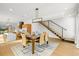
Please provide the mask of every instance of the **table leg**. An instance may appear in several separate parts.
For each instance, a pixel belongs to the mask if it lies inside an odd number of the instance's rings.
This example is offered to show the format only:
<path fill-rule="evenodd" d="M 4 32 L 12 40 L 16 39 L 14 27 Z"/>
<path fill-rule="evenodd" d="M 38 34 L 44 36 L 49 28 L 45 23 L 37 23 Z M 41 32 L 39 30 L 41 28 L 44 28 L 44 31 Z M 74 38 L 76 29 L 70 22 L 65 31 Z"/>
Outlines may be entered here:
<path fill-rule="evenodd" d="M 34 54 L 35 46 L 35 39 L 33 37 L 32 42 L 32 54 Z"/>

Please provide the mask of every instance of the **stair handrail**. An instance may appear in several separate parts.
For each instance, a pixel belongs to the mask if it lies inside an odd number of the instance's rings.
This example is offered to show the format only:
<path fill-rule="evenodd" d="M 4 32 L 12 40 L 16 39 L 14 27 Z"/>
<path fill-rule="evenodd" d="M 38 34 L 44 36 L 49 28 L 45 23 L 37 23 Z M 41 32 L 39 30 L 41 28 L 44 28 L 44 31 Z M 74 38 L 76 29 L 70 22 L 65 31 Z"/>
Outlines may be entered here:
<path fill-rule="evenodd" d="M 59 25 L 53 21 L 51 20 L 47 20 L 58 26 L 65 30 L 67 30 L 67 29 Z"/>
<path fill-rule="evenodd" d="M 67 30 L 67 29 L 63 27 L 51 20 L 41 20 L 41 22 L 47 22 L 45 21 L 51 22 L 56 25 L 65 30 Z M 38 22 L 40 22 L 39 20 Z"/>
<path fill-rule="evenodd" d="M 42 20 L 42 18 L 37 18 L 40 19 L 41 19 L 41 21 L 33 22 L 34 19 L 32 19 L 32 22 L 35 23 L 40 22 L 44 22 L 48 21 L 49 23 L 49 21 L 56 25 L 65 30 L 67 30 L 67 29 L 61 26 L 55 22 L 51 20 Z"/>
<path fill-rule="evenodd" d="M 64 31 L 64 30 L 68 30 L 65 28 L 64 28 L 58 24 L 51 20 L 42 20 L 41 18 L 41 21 L 32 22 L 35 23 L 42 22 L 40 23 L 44 22 L 48 22 L 48 27 L 50 27 L 49 24 L 49 22 L 51 22 L 56 25 L 62 29 L 62 38 L 65 38 L 63 37 Z"/>

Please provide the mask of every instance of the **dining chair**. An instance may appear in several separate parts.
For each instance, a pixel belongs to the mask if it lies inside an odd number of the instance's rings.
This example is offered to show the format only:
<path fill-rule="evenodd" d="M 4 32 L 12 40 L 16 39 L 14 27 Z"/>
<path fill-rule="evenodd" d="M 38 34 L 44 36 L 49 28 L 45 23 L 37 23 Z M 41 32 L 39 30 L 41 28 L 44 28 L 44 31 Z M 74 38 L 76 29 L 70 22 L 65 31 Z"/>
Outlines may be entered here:
<path fill-rule="evenodd" d="M 44 32 L 40 34 L 40 38 L 39 41 L 40 45 L 44 44 Z"/>
<path fill-rule="evenodd" d="M 25 34 L 23 33 L 21 33 L 22 39 L 22 44 L 24 49 L 26 47 L 28 43 L 28 39 L 27 39 Z"/>
<path fill-rule="evenodd" d="M 44 32 L 45 38 L 45 42 L 48 44 L 49 37 L 47 32 Z"/>
<path fill-rule="evenodd" d="M 48 38 L 49 40 L 48 33 L 46 32 L 42 32 L 40 35 L 40 40 L 39 38 L 40 45 L 46 44 L 45 43 L 45 41 L 48 45 Z"/>

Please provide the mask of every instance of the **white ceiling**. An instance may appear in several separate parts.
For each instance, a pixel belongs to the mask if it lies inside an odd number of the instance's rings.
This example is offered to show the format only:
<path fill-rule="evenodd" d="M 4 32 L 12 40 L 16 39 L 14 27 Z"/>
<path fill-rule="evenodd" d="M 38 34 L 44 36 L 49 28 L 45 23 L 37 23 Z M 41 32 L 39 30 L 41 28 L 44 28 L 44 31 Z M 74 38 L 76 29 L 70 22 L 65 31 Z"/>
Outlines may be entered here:
<path fill-rule="evenodd" d="M 70 8 L 75 8 L 75 5 L 77 4 L 71 3 L 0 3 L 0 15 L 5 15 L 14 16 L 18 18 L 19 17 L 20 18 L 33 19 L 34 17 L 35 12 L 34 14 L 35 10 L 33 9 L 37 8 L 41 9 L 39 10 L 40 12 L 41 17 L 50 17 L 48 18 L 58 15 L 56 16 L 60 16 L 60 14 L 62 14 L 66 12 L 68 12 L 66 11 L 72 9 Z"/>

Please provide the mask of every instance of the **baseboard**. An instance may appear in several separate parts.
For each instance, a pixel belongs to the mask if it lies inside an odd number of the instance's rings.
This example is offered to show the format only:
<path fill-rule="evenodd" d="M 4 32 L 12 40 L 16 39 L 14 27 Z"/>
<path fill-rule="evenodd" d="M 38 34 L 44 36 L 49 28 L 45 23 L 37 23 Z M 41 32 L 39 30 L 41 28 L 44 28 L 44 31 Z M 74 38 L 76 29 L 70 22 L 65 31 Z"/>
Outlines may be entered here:
<path fill-rule="evenodd" d="M 64 41 L 72 43 L 76 43 L 73 41 L 76 39 L 70 38 L 64 38 Z"/>
<path fill-rule="evenodd" d="M 76 48 L 79 48 L 79 45 L 77 44 L 76 43 Z"/>
<path fill-rule="evenodd" d="M 67 40 L 63 39 L 65 40 L 61 40 L 63 41 L 71 43 L 76 43 L 73 41 Z"/>
<path fill-rule="evenodd" d="M 61 41 L 72 43 L 75 43 L 73 38 L 65 38 Z M 56 39 L 61 40 L 58 38 L 56 38 L 48 37 L 52 39 Z M 71 39 L 72 40 L 67 40 L 67 39 Z"/>

